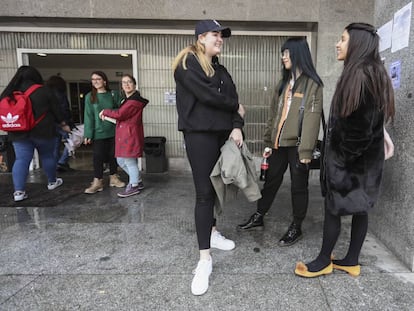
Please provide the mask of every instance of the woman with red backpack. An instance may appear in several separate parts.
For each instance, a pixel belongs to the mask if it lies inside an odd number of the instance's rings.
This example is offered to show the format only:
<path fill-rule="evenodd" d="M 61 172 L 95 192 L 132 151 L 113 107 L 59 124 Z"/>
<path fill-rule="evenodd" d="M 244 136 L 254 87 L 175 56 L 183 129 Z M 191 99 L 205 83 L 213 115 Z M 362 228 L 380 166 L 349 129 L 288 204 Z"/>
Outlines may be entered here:
<path fill-rule="evenodd" d="M 34 154 L 34 149 L 37 149 L 42 163 L 42 167 L 48 179 L 47 189 L 52 190 L 62 185 L 63 180 L 56 177 L 56 161 L 54 154 L 56 124 L 60 125 L 64 131 L 69 132 L 70 128 L 63 120 L 63 118 L 59 110 L 57 98 L 48 87 L 43 86 L 43 78 L 37 69 L 31 66 L 20 66 L 15 74 L 0 96 L 0 100 L 9 97 L 13 97 L 16 92 L 24 92 L 36 84 L 39 85 L 29 96 L 31 102 L 34 119 L 39 121 L 32 129 L 19 131 L 9 131 L 8 136 L 9 140 L 12 141 L 16 156 L 12 170 L 12 174 L 14 187 L 14 201 L 21 201 L 29 197 L 25 190 L 25 186 L 29 170 L 29 166 Z"/>

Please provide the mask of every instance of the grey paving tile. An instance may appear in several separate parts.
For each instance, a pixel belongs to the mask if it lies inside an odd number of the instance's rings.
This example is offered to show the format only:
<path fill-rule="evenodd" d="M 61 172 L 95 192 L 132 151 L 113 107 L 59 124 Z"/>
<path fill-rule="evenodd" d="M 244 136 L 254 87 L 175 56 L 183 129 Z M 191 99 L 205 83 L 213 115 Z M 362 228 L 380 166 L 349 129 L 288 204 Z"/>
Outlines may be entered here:
<path fill-rule="evenodd" d="M 23 289 L 39 276 L 33 275 L 0 275 L 0 310 L 2 309 L 1 305 L 7 300 L 16 295 Z"/>
<path fill-rule="evenodd" d="M 43 276 L 1 305 L 2 310 L 300 310 L 329 310 L 326 304 L 326 298 L 321 286 L 317 285 L 309 289 L 306 283 L 296 283 L 293 275 L 243 275 L 217 274 L 213 273 L 211 279 L 212 285 L 206 294 L 200 297 L 193 296 L 189 290 L 191 274 L 181 275 L 148 275 L 144 274 L 128 275 L 110 275 Z"/>
<path fill-rule="evenodd" d="M 390 310 L 409 311 L 414 310 L 414 284 L 406 281 L 403 277 L 387 273 L 375 273 L 365 274 L 356 278 L 343 274 L 335 273 L 335 275 L 331 275 L 321 279 L 321 285 L 325 290 L 328 304 L 332 310 Z"/>

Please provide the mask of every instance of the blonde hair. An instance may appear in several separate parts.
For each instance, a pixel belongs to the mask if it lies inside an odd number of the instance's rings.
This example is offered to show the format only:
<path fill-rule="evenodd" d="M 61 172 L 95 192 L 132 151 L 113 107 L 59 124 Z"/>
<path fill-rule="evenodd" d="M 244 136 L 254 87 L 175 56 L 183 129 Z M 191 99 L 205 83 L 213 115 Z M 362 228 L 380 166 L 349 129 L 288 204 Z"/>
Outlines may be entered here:
<path fill-rule="evenodd" d="M 194 55 L 200 64 L 203 70 L 208 77 L 212 77 L 215 72 L 209 60 L 205 55 L 205 49 L 203 45 L 198 41 L 194 44 L 189 46 L 180 51 L 174 60 L 172 66 L 174 72 L 181 63 L 184 70 L 187 70 L 186 61 L 188 54 L 190 53 Z"/>

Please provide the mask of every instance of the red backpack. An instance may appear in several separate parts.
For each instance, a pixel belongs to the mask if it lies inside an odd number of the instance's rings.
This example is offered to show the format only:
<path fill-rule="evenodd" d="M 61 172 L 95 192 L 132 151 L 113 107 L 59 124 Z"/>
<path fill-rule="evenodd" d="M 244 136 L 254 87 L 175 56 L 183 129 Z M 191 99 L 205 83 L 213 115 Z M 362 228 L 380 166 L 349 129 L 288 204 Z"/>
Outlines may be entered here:
<path fill-rule="evenodd" d="M 32 104 L 29 96 L 37 89 L 43 85 L 38 84 L 34 84 L 28 88 L 25 92 L 18 91 L 14 91 L 12 96 L 5 97 L 0 100 L 0 129 L 7 132 L 22 131 L 30 131 L 46 116 L 46 112 L 36 120 L 35 119 L 33 113 Z"/>

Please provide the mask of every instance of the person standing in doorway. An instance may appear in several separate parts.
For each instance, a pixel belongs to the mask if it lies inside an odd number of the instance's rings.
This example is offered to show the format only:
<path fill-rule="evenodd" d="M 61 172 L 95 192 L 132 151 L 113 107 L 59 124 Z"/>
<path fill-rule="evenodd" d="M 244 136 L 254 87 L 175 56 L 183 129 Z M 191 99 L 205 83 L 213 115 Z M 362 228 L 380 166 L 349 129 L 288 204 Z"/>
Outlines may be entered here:
<path fill-rule="evenodd" d="M 344 271 L 353 276 L 360 275 L 359 255 L 368 229 L 368 213 L 373 207 L 378 198 L 383 169 L 384 159 L 393 155 L 393 144 L 384 128 L 384 122 L 393 118 L 395 112 L 393 86 L 379 54 L 379 37 L 375 28 L 371 25 L 363 23 L 352 23 L 345 28 L 339 41 L 336 45 L 337 59 L 344 62 L 344 68 L 338 81 L 332 101 L 326 136 L 321 173 L 321 182 L 322 192 L 325 197 L 325 212 L 322 247 L 316 259 L 306 264 L 302 262 L 297 263 L 295 273 L 303 277 L 314 277 L 332 273 L 333 269 Z M 341 216 L 352 215 L 351 237 L 347 254 L 341 259 L 333 259 L 332 252 L 341 232 Z"/>
<path fill-rule="evenodd" d="M 110 177 L 109 186 L 123 188 L 126 184 L 120 180 L 117 171 L 117 163 L 114 155 L 115 143 L 115 124 L 100 119 L 99 114 L 103 109 L 109 109 L 118 108 L 120 100 L 119 92 L 114 91 L 109 88 L 109 82 L 105 73 L 101 71 L 94 71 L 91 76 L 92 90 L 85 97 L 84 126 L 84 145 L 93 144 L 93 156 L 94 178 L 89 187 L 85 189 L 84 193 L 93 194 L 103 190 L 103 177 L 104 163 L 109 162 Z"/>
<path fill-rule="evenodd" d="M 173 65 L 176 88 L 178 119 L 178 129 L 183 132 L 187 155 L 191 166 L 196 193 L 195 214 L 195 221 L 200 257 L 191 286 L 191 290 L 194 295 L 202 295 L 208 290 L 209 282 L 209 277 L 212 271 L 212 259 L 210 253 L 211 246 L 222 250 L 231 250 L 235 247 L 235 243 L 221 235 L 216 229 L 216 221 L 214 213 L 215 193 L 213 186 L 210 180 L 210 174 L 220 155 L 220 149 L 228 138 L 232 138 L 240 148 L 243 143 L 242 128 L 244 124 L 244 108 L 239 102 L 235 86 L 230 75 L 224 66 L 220 65 L 218 61 L 218 56 L 222 50 L 223 38 L 231 37 L 231 29 L 221 26 L 216 20 L 202 20 L 197 23 L 195 30 L 195 43 L 181 51 L 174 60 Z"/>
<path fill-rule="evenodd" d="M 271 207 L 275 197 L 282 183 L 284 174 L 289 166 L 291 181 L 291 199 L 293 211 L 293 219 L 287 231 L 279 241 L 279 246 L 290 246 L 297 242 L 302 236 L 301 226 L 307 212 L 308 204 L 308 187 L 309 169 L 307 165 L 311 160 L 313 151 L 318 137 L 323 107 L 323 84 L 314 67 L 306 38 L 296 37 L 287 40 L 281 48 L 283 69 L 282 79 L 276 87 L 275 94 L 270 107 L 270 114 L 264 134 L 265 146 L 271 148 L 271 152 L 265 152 L 262 157 L 268 157 L 269 167 L 264 185 L 261 193 L 262 197 L 257 203 L 257 211 L 244 223 L 238 226 L 238 230 L 247 230 L 264 227 L 264 217 Z M 298 138 L 299 134 L 299 118 L 301 105 L 304 109 L 300 143 Z"/>
<path fill-rule="evenodd" d="M 51 76 L 48 80 L 46 84 L 53 90 L 55 94 L 58 99 L 59 105 L 60 110 L 63 116 L 65 122 L 72 129 L 74 128 L 74 124 L 72 119 L 70 107 L 66 92 L 66 81 L 60 76 Z M 71 170 L 69 163 L 69 151 L 65 146 L 61 154 L 60 149 L 62 145 L 62 141 L 68 138 L 69 134 L 61 129 L 59 125 L 57 125 L 56 134 L 55 155 L 57 162 L 57 170 L 60 172 L 65 172 Z"/>
<path fill-rule="evenodd" d="M 141 178 L 138 163 L 138 158 L 142 157 L 144 142 L 144 133 L 142 117 L 144 107 L 148 104 L 148 100 L 142 97 L 136 87 L 136 79 L 132 76 L 127 74 L 122 76 L 122 88 L 125 94 L 126 98 L 121 104 L 120 108 L 114 110 L 108 109 L 104 109 L 100 114 L 101 119 L 104 120 L 108 117 L 112 118 L 116 120 L 115 142 L 115 154 L 118 164 L 129 176 L 129 182 L 125 190 L 118 193 L 118 197 L 127 197 L 138 194 L 145 188 Z"/>

